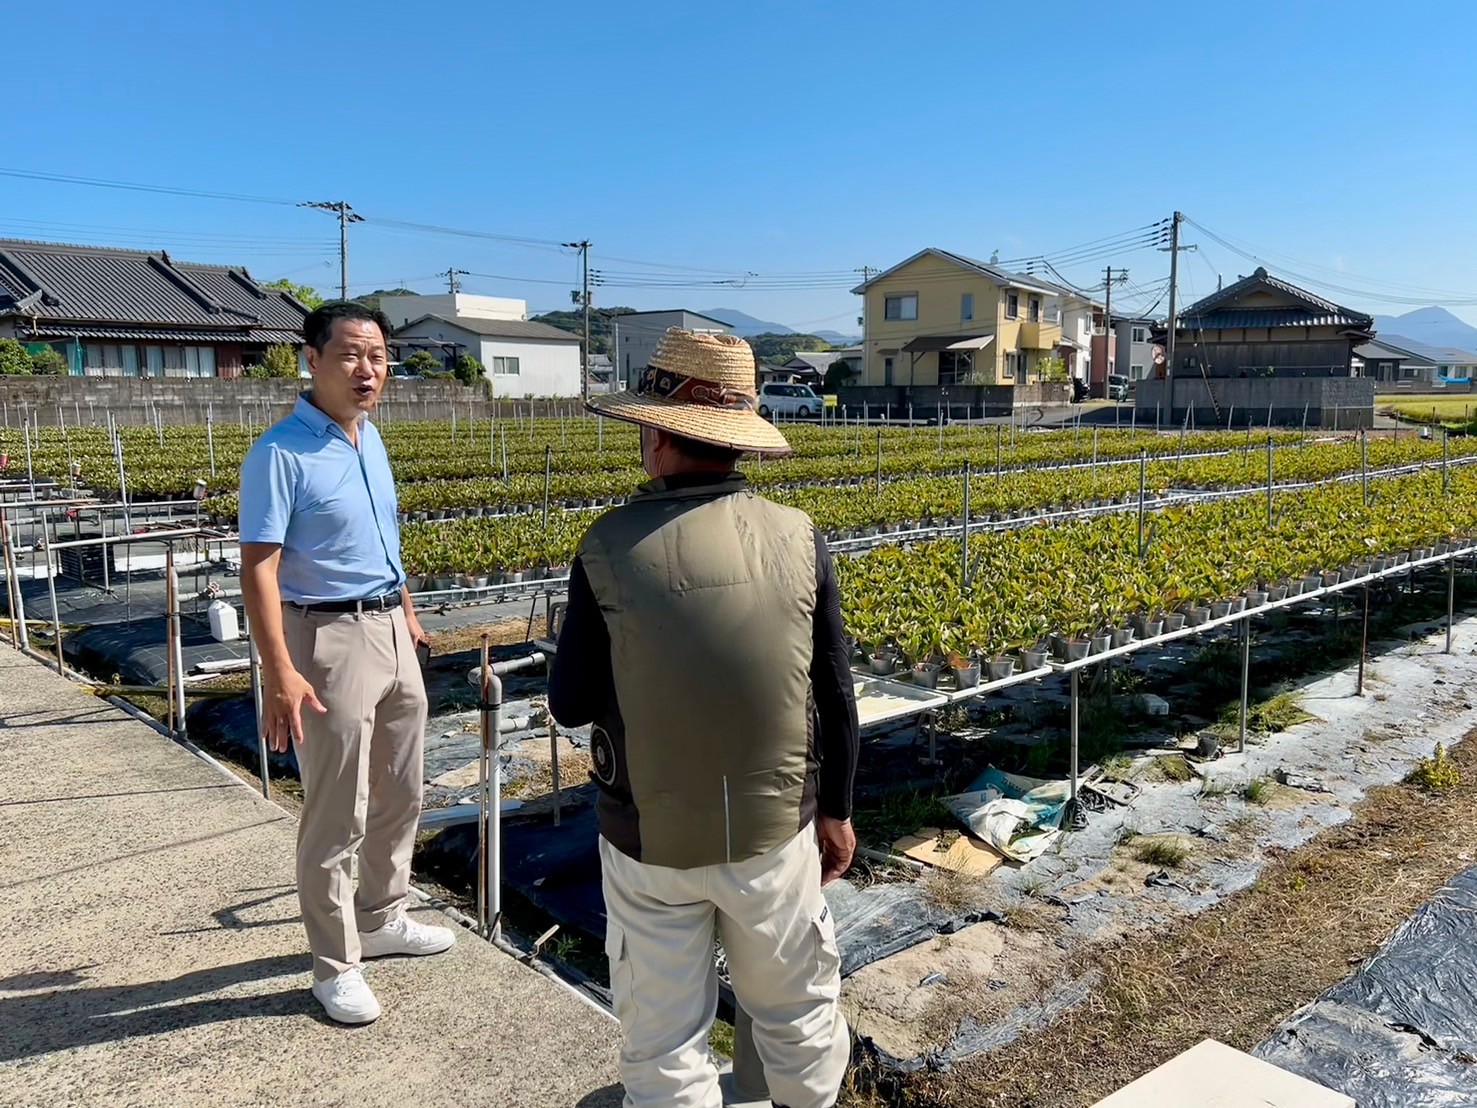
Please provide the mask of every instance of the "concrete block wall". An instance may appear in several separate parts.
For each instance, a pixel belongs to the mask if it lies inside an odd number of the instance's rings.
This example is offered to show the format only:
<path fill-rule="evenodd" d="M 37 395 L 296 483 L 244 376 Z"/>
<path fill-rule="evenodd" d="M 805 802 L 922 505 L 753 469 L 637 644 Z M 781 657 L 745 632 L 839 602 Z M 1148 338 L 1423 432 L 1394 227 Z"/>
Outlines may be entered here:
<path fill-rule="evenodd" d="M 152 425 L 156 411 L 166 425 L 203 424 L 209 412 L 218 423 L 267 423 L 286 414 L 310 381 L 279 379 L 48 377 L 0 377 L 0 426 L 19 426 L 30 413 L 39 426 L 104 426 L 109 410 L 122 425 Z M 391 379 L 384 390 L 376 420 L 383 422 L 414 420 L 450 420 L 454 408 L 458 418 L 487 419 L 527 413 L 531 405 L 536 415 L 579 414 L 579 401 L 489 401 L 483 388 L 466 387 L 454 382 Z"/>
<path fill-rule="evenodd" d="M 1138 424 L 1152 423 L 1157 413 L 1163 425 L 1180 426 L 1190 410 L 1192 426 L 1201 428 L 1263 426 L 1270 420 L 1273 426 L 1302 427 L 1305 417 L 1308 427 L 1343 430 L 1373 426 L 1375 382 L 1370 378 L 1329 377 L 1210 378 L 1179 376 L 1173 383 L 1173 413 L 1169 407 L 1169 381 L 1151 378 L 1137 383 L 1135 397 Z"/>

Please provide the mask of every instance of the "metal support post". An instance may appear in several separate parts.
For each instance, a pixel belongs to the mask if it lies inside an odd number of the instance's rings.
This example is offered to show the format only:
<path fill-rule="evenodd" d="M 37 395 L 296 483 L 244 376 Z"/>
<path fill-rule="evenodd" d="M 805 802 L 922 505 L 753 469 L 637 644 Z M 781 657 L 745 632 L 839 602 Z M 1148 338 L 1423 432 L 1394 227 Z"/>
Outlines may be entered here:
<path fill-rule="evenodd" d="M 1139 557 L 1143 558 L 1145 551 L 1145 537 L 1144 533 L 1146 502 L 1146 485 L 1147 451 L 1141 448 L 1140 453 L 1137 523 Z"/>
<path fill-rule="evenodd" d="M 9 563 L 7 570 L 8 579 L 14 579 L 14 604 L 11 610 L 11 616 L 18 634 L 19 645 L 22 650 L 29 650 L 30 646 L 25 611 L 25 601 L 22 586 L 18 574 L 18 559 L 14 544 L 14 533 L 10 532 Z M 0 526 L 10 526 L 0 516 Z M 31 562 L 34 564 L 34 554 Z"/>
<path fill-rule="evenodd" d="M 1251 632 L 1251 618 L 1249 615 L 1240 625 L 1242 636 L 1242 655 L 1238 752 L 1245 753 L 1248 715 L 1249 683 L 1249 667 Z"/>
<path fill-rule="evenodd" d="M 0 563 L 5 570 L 7 591 L 7 614 L 10 620 L 10 635 L 12 647 L 19 648 L 18 619 L 17 613 L 18 607 L 15 595 L 20 586 L 16 571 L 14 556 L 10 540 L 9 522 L 5 518 L 3 512 L 0 512 L 0 555 L 4 556 Z"/>
<path fill-rule="evenodd" d="M 549 520 L 552 462 L 552 445 L 546 445 L 542 521 L 543 527 L 547 528 Z"/>
<path fill-rule="evenodd" d="M 261 678 L 261 661 L 256 640 L 252 634 L 249 616 L 242 622 L 248 639 L 249 655 L 249 668 L 254 709 L 259 759 L 259 772 L 262 794 L 265 798 L 270 799 L 269 773 L 269 757 L 266 733 L 262 683 Z"/>
<path fill-rule="evenodd" d="M 971 507 L 970 502 L 970 491 L 972 468 L 972 462 L 966 461 L 965 465 L 963 491 L 963 508 L 961 546 L 961 589 L 967 589 L 969 582 L 969 539 Z"/>
<path fill-rule="evenodd" d="M 883 478 L 883 431 L 879 428 L 877 435 L 876 468 L 876 487 L 880 490 Z"/>
<path fill-rule="evenodd" d="M 1267 528 L 1272 529 L 1274 517 L 1273 511 L 1274 505 L 1274 463 L 1273 442 L 1272 435 L 1267 435 Z"/>
<path fill-rule="evenodd" d="M 43 511 L 41 520 L 43 549 L 52 617 L 57 672 L 64 675 L 63 648 L 61 627 L 55 581 L 55 572 L 52 562 L 52 555 L 50 545 L 50 524 L 49 513 Z"/>
<path fill-rule="evenodd" d="M 1445 652 L 1449 656 L 1453 651 L 1455 568 L 1456 558 L 1453 551 L 1448 560 L 1448 603 Z"/>
<path fill-rule="evenodd" d="M 481 753 L 479 763 L 479 830 L 478 915 L 479 933 L 490 939 L 497 939 L 501 933 L 500 906 L 500 757 L 498 753 L 501 725 L 502 683 L 489 664 L 490 636 L 483 634 L 481 648 Z"/>
<path fill-rule="evenodd" d="M 1080 725 L 1080 668 L 1073 668 L 1070 674 L 1070 738 L 1069 761 L 1070 792 L 1068 809 L 1070 813 L 1074 814 L 1079 810 L 1078 799 Z"/>
<path fill-rule="evenodd" d="M 1361 647 L 1357 670 L 1356 687 L 1356 696 L 1362 697 L 1364 693 L 1365 668 L 1368 650 L 1368 638 L 1370 603 L 1370 592 L 1367 580 L 1363 586 L 1363 614 L 1361 636 Z"/>
<path fill-rule="evenodd" d="M 30 499 L 34 501 L 37 497 L 30 434 L 30 414 L 27 413 L 23 431 L 25 442 L 27 473 Z M 38 445 L 39 443 L 39 427 L 38 429 Z"/>
<path fill-rule="evenodd" d="M 1366 508 L 1369 504 L 1368 467 L 1368 448 L 1367 431 L 1361 430 L 1360 440 L 1361 454 L 1361 479 L 1363 503 Z"/>

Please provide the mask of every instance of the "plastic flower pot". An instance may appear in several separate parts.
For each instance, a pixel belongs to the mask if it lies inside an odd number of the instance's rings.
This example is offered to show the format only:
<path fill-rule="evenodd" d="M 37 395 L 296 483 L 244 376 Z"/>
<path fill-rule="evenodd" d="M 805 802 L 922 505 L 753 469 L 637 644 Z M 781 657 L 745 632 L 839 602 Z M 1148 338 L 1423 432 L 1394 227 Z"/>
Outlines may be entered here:
<path fill-rule="evenodd" d="M 1133 629 L 1127 627 L 1115 629 L 1111 632 L 1111 645 L 1114 649 L 1129 645 L 1133 640 L 1135 636 Z"/>
<path fill-rule="evenodd" d="M 1216 601 L 1212 603 L 1210 608 L 1211 618 L 1216 619 L 1221 619 L 1226 617 L 1231 614 L 1233 604 L 1229 601 Z"/>
<path fill-rule="evenodd" d="M 939 672 L 939 667 L 933 663 L 915 663 L 911 668 L 911 677 L 913 685 L 923 688 L 932 689 L 936 688 Z"/>
<path fill-rule="evenodd" d="M 1164 631 L 1168 633 L 1173 633 L 1181 631 L 1185 627 L 1187 618 L 1185 613 L 1179 612 L 1173 613 L 1166 613 L 1163 622 Z"/>
<path fill-rule="evenodd" d="M 1321 574 L 1320 581 L 1321 586 L 1325 588 L 1334 586 L 1340 583 L 1340 574 L 1335 571 L 1331 572 L 1325 572 Z"/>
<path fill-rule="evenodd" d="M 1021 653 L 1024 669 L 1029 672 L 1041 669 L 1046 666 L 1048 658 L 1048 651 L 1040 646 L 1033 648 L 1023 649 Z"/>
<path fill-rule="evenodd" d="M 1211 617 L 1212 608 L 1201 606 L 1191 606 L 1184 614 L 1184 622 L 1191 627 L 1203 626 Z"/>
<path fill-rule="evenodd" d="M 1145 621 L 1142 631 L 1142 637 L 1146 639 L 1151 639 L 1156 638 L 1164 632 L 1165 628 L 1165 618 L 1155 618 Z"/>
<path fill-rule="evenodd" d="M 1014 674 L 1016 666 L 1016 660 L 1008 656 L 998 655 L 988 661 L 987 666 L 988 674 L 990 681 L 999 681 L 1008 679 Z"/>
<path fill-rule="evenodd" d="M 1247 607 L 1247 598 L 1243 595 L 1230 600 L 1232 614 L 1239 614 L 1245 611 Z"/>
<path fill-rule="evenodd" d="M 1266 594 L 1266 601 L 1271 602 L 1279 602 L 1286 599 L 1288 595 L 1288 588 L 1284 585 L 1270 587 Z"/>
<path fill-rule="evenodd" d="M 875 653 L 868 656 L 869 671 L 878 676 L 888 676 L 897 671 L 898 664 L 896 655 L 891 653 Z"/>
<path fill-rule="evenodd" d="M 1071 640 L 1060 640 L 1060 650 L 1066 661 L 1071 662 L 1081 661 L 1088 656 L 1092 648 L 1091 642 L 1086 639 L 1075 639 Z"/>
<path fill-rule="evenodd" d="M 1247 593 L 1245 599 L 1245 608 L 1257 608 L 1266 604 L 1270 595 L 1266 591 L 1252 590 Z"/>
<path fill-rule="evenodd" d="M 1100 654 L 1112 648 L 1112 635 L 1107 633 L 1092 636 L 1090 641 L 1091 653 L 1096 654 Z"/>
<path fill-rule="evenodd" d="M 951 671 L 956 687 L 961 690 L 975 687 L 979 684 L 981 673 L 981 666 L 976 663 L 961 667 L 951 667 Z"/>

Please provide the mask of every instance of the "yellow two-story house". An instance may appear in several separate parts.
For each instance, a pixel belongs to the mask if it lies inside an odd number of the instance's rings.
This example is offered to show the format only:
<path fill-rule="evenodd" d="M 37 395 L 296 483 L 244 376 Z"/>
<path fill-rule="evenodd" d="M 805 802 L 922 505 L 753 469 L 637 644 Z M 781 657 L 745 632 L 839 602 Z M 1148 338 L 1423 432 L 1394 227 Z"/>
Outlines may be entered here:
<path fill-rule="evenodd" d="M 853 289 L 864 298 L 864 336 L 862 376 L 855 384 L 870 386 L 911 387 L 1025 384 L 1038 379 L 1038 365 L 1062 343 L 1060 290 L 989 264 L 936 248 L 927 248 Z"/>

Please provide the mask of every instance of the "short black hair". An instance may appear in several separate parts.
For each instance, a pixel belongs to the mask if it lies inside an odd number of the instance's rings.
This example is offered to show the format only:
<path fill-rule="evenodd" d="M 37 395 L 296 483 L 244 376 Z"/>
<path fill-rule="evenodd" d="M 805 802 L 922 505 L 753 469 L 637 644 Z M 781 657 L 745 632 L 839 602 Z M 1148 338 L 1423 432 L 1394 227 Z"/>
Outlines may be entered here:
<path fill-rule="evenodd" d="M 701 441 L 673 432 L 667 432 L 673 438 L 678 449 L 691 460 L 707 464 L 737 466 L 743 452 L 734 448 Z"/>
<path fill-rule="evenodd" d="M 326 302 L 310 312 L 304 319 L 303 330 L 305 344 L 321 353 L 332 337 L 334 324 L 337 320 L 349 320 L 373 322 L 379 327 L 385 340 L 389 341 L 392 327 L 388 318 L 383 312 L 371 309 L 364 304 L 354 301 L 339 300 Z"/>

